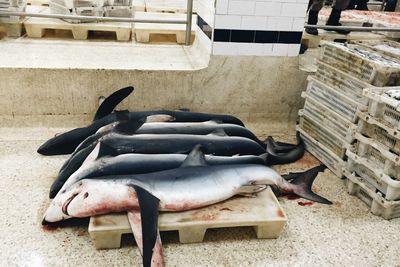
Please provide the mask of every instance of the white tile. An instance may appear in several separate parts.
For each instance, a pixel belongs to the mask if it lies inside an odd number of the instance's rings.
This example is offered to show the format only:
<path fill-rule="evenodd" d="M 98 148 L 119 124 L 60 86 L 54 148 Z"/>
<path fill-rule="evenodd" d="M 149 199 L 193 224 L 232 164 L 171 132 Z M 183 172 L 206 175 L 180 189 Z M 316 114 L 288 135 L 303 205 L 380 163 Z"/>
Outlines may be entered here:
<path fill-rule="evenodd" d="M 300 44 L 289 44 L 288 47 L 288 56 L 292 57 L 293 56 L 298 56 L 299 54 L 300 48 Z"/>
<path fill-rule="evenodd" d="M 228 14 L 228 8 L 229 0 L 216 0 L 216 14 Z"/>
<path fill-rule="evenodd" d="M 264 56 L 272 56 L 273 52 L 273 44 L 263 44 L 264 46 Z"/>
<path fill-rule="evenodd" d="M 213 45 L 213 55 L 236 55 L 237 53 L 237 46 L 234 44 L 236 43 L 222 42 L 214 42 Z"/>
<path fill-rule="evenodd" d="M 255 15 L 264 16 L 279 16 L 281 13 L 282 4 L 277 2 L 256 2 L 256 6 Z"/>
<path fill-rule="evenodd" d="M 212 42 L 198 26 L 196 25 L 195 29 L 196 31 L 196 37 L 198 41 L 201 45 L 205 49 L 208 54 L 211 54 L 212 44 Z"/>
<path fill-rule="evenodd" d="M 306 3 L 308 6 L 309 0 L 297 0 L 297 3 Z"/>
<path fill-rule="evenodd" d="M 273 44 L 272 55 L 273 56 L 287 56 L 288 52 L 288 44 Z"/>
<path fill-rule="evenodd" d="M 215 11 L 214 9 L 209 9 L 207 8 L 203 5 L 199 4 L 197 8 L 197 11 L 198 15 L 202 17 L 204 21 L 208 23 L 211 27 L 214 27 Z"/>
<path fill-rule="evenodd" d="M 267 22 L 267 17 L 259 16 L 242 16 L 241 27 L 241 29 L 248 30 L 266 30 Z"/>
<path fill-rule="evenodd" d="M 302 31 L 304 30 L 305 18 L 294 18 L 293 21 L 292 30 L 295 31 Z"/>
<path fill-rule="evenodd" d="M 287 17 L 269 17 L 267 23 L 267 28 L 268 30 L 281 31 L 291 31 L 292 29 L 293 22 L 293 18 Z"/>
<path fill-rule="evenodd" d="M 263 56 L 264 54 L 264 46 L 263 44 L 253 43 L 234 43 L 234 44 L 236 47 L 237 55 L 240 56 Z"/>
<path fill-rule="evenodd" d="M 237 15 L 216 15 L 215 18 L 215 28 L 220 29 L 241 29 L 241 23 L 242 17 Z"/>
<path fill-rule="evenodd" d="M 305 3 L 283 3 L 282 5 L 282 9 L 281 16 L 286 17 L 303 17 L 303 19 L 306 15 L 307 8 L 307 4 Z"/>
<path fill-rule="evenodd" d="M 255 4 L 257 4 L 253 1 L 239 1 L 231 0 L 229 1 L 228 14 L 237 15 L 254 15 L 255 9 Z"/>

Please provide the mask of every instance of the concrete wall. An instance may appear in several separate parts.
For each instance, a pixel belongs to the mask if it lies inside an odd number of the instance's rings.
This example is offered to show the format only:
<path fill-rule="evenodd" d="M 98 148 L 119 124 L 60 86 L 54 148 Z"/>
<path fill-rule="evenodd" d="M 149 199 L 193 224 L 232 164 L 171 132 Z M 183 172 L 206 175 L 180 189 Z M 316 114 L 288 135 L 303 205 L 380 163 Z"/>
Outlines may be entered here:
<path fill-rule="evenodd" d="M 302 107 L 301 91 L 305 89 L 306 73 L 298 70 L 298 57 L 233 57 L 213 56 L 208 68 L 196 71 L 178 72 L 170 71 L 106 70 L 64 70 L 42 69 L 0 69 L 0 120 L 1 126 L 27 126 L 40 125 L 74 127 L 89 122 L 97 108 L 99 95 L 107 95 L 115 90 L 128 85 L 133 85 L 136 90 L 120 107 L 135 110 L 189 108 L 194 111 L 198 111 L 234 114 L 248 121 L 267 123 L 276 122 L 294 127 L 298 109 Z"/>

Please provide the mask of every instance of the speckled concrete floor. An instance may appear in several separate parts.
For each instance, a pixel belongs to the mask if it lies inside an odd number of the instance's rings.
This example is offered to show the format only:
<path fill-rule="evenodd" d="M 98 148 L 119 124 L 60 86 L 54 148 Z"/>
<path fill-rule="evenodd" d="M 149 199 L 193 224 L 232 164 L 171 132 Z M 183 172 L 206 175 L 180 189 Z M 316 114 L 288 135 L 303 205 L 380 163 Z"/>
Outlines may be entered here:
<path fill-rule="evenodd" d="M 207 232 L 204 242 L 196 244 L 179 244 L 177 233 L 162 233 L 167 266 L 349 266 L 400 266 L 400 219 L 386 221 L 369 213 L 367 206 L 356 198 L 346 193 L 344 182 L 335 177 L 331 172 L 325 171 L 316 179 L 315 188 L 320 194 L 335 202 L 331 207 L 317 204 L 309 206 L 300 206 L 297 200 L 279 199 L 288 217 L 288 223 L 280 237 L 275 240 L 257 240 L 252 228 L 242 228 L 211 230 Z M 0 205 L 0 266 L 137 266 L 141 263 L 140 256 L 132 237 L 128 237 L 124 240 L 122 248 L 118 249 L 96 251 L 88 234 L 85 222 L 77 225 L 50 230 L 43 229 L 40 223 L 43 212 L 49 202 L 47 196 L 49 187 L 66 156 L 43 157 L 37 154 L 36 149 L 42 141 L 61 130 L 54 128 L 24 128 L 12 129 L 2 128 L 0 132 L 0 164 L 1 168 Z M 309 157 L 302 161 L 311 164 L 316 162 Z M 282 170 L 288 168 L 283 165 Z"/>

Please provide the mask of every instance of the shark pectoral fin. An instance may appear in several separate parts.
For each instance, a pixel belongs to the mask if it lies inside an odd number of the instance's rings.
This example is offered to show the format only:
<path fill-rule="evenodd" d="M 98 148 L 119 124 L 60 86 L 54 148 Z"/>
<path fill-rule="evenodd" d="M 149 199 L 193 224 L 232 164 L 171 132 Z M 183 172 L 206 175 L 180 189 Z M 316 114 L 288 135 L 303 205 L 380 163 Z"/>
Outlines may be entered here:
<path fill-rule="evenodd" d="M 112 113 L 116 106 L 124 99 L 133 92 L 134 88 L 131 86 L 129 86 L 116 91 L 106 98 L 104 100 L 100 105 L 94 117 L 93 121 L 95 121 L 104 117 Z"/>
<path fill-rule="evenodd" d="M 98 145 L 99 147 L 97 155 L 98 156 L 94 159 L 97 160 L 104 157 L 109 156 L 114 157 L 119 155 L 120 153 L 114 148 L 104 142 L 100 141 Z"/>
<path fill-rule="evenodd" d="M 136 192 L 138 199 L 140 211 L 142 234 L 143 267 L 160 266 L 164 266 L 164 261 L 161 243 L 161 239 L 159 237 L 158 225 L 158 221 L 159 199 L 154 196 L 150 193 L 142 188 L 138 186 L 133 186 Z"/>
<path fill-rule="evenodd" d="M 239 188 L 238 188 L 237 192 L 238 192 L 237 194 L 246 196 L 249 195 L 255 194 L 264 190 L 267 186 L 265 185 L 244 185 Z"/>
<path fill-rule="evenodd" d="M 196 145 L 181 165 L 181 167 L 196 166 L 207 166 L 207 163 L 204 154 L 201 149 L 201 145 L 197 144 L 199 145 Z"/>
<path fill-rule="evenodd" d="M 120 121 L 115 127 L 114 131 L 120 133 L 120 134 L 131 135 L 135 133 L 145 122 L 145 117 L 144 119 L 136 120 Z"/>
<path fill-rule="evenodd" d="M 136 243 L 143 258 L 143 245 L 142 232 L 142 228 L 141 223 L 142 225 L 140 213 L 138 210 L 131 210 L 127 212 L 128 218 Z"/>

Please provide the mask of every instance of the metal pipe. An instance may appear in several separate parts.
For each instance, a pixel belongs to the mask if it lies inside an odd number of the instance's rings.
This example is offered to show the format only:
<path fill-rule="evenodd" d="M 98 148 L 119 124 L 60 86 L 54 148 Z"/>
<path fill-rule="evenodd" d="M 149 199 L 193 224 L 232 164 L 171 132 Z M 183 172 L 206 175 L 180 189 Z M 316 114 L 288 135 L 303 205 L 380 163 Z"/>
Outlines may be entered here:
<path fill-rule="evenodd" d="M 68 19 L 73 20 L 92 20 L 108 22 L 120 22 L 143 23 L 156 23 L 177 24 L 185 24 L 188 22 L 185 20 L 149 20 L 139 19 L 124 17 L 109 17 L 87 16 L 70 15 L 58 14 L 49 14 L 37 13 L 17 12 L 13 12 L 5 11 L 0 13 L 0 17 L 17 16 L 39 17 L 48 18 Z"/>
<path fill-rule="evenodd" d="M 190 45 L 191 37 L 192 19 L 193 4 L 193 0 L 187 0 L 187 14 L 186 27 L 185 44 L 186 45 Z"/>
<path fill-rule="evenodd" d="M 388 32 L 400 32 L 400 28 L 394 28 L 374 27 L 370 27 L 350 26 L 338 26 L 318 25 L 311 25 L 307 24 L 303 26 L 306 28 L 324 29 L 327 30 L 345 30 L 363 32 L 381 31 Z"/>

